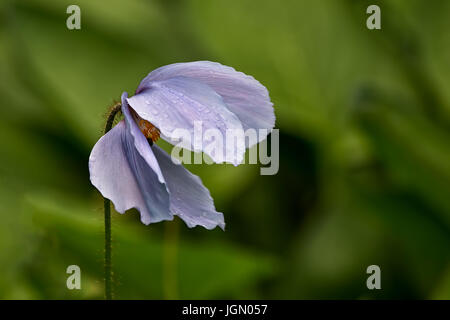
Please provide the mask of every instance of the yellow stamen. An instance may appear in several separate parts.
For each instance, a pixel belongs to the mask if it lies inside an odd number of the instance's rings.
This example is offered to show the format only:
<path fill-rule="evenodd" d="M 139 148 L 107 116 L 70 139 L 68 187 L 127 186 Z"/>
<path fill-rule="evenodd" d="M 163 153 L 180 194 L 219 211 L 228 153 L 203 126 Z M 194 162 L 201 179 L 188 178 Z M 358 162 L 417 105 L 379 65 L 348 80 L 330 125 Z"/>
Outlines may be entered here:
<path fill-rule="evenodd" d="M 147 139 L 151 139 L 153 141 L 151 142 L 155 142 L 159 139 L 160 135 L 160 131 L 152 124 L 148 121 L 143 119 L 140 119 L 138 124 L 141 131 Z"/>

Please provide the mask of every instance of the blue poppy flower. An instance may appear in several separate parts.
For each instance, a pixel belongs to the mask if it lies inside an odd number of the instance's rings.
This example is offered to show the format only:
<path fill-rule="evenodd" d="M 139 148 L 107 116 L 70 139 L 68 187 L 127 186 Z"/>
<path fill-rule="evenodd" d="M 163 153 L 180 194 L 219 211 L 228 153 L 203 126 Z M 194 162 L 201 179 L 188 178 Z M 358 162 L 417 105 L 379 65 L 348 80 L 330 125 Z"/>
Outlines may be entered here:
<path fill-rule="evenodd" d="M 104 197 L 111 200 L 118 212 L 123 213 L 128 209 L 135 208 L 140 212 L 142 223 L 147 224 L 167 220 L 173 220 L 174 215 L 179 216 L 190 227 L 200 225 L 208 229 L 225 226 L 223 214 L 216 211 L 211 195 L 198 176 L 192 174 L 179 163 L 175 163 L 168 154 L 154 143 L 160 137 L 172 144 L 181 137 L 174 135 L 175 129 L 182 129 L 193 134 L 195 122 L 200 122 L 204 129 L 217 129 L 225 136 L 227 130 L 265 129 L 268 133 L 274 126 L 275 119 L 273 107 L 267 89 L 252 77 L 221 64 L 207 61 L 171 64 L 152 71 L 140 84 L 134 96 L 130 97 L 124 92 L 121 98 L 121 110 L 124 118 L 95 144 L 89 159 L 90 180 Z M 230 162 L 237 165 L 243 160 L 246 148 L 251 147 L 252 143 L 245 144 L 232 150 L 224 150 L 224 153 L 211 153 L 201 141 L 197 150 L 191 141 L 186 141 L 186 148 L 206 152 L 215 163 Z M 262 141 L 267 135 L 262 134 L 252 144 Z M 223 155 L 233 154 L 232 158 Z"/>

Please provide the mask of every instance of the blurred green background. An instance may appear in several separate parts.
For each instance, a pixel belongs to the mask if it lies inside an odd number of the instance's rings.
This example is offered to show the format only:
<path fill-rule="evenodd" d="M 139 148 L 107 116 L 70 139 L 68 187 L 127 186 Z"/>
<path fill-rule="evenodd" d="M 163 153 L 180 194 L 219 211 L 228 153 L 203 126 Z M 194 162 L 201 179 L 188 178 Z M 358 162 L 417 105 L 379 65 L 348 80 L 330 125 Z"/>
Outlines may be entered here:
<path fill-rule="evenodd" d="M 116 298 L 130 299 L 193 298 L 345 299 L 450 298 L 450 0 L 401 0 L 379 1 L 336 0 L 272 0 L 108 1 L 0 0 L 0 16 L 0 299 L 101 299 L 103 295 L 103 200 L 89 181 L 87 161 L 91 149 L 101 135 L 108 106 L 125 91 L 132 94 L 142 78 L 153 69 L 170 63 L 199 60 L 217 61 L 254 76 L 268 88 L 274 104 L 280 136 L 280 171 L 275 176 L 260 176 L 258 166 L 203 165 L 190 167 L 210 190 L 218 210 L 225 213 L 227 232 L 188 228 L 180 221 L 142 226 L 136 211 L 121 215 L 113 212 L 113 257 Z M 382 31 L 371 31 L 366 28 L 366 7 L 373 3 L 381 6 Z M 81 266 L 82 290 L 66 289 L 66 267 L 73 264 Z M 81 31 L 66 29 L 66 7 L 72 3 L 81 7 Z M 366 289 L 366 267 L 373 264 L 381 266 L 381 290 Z"/>

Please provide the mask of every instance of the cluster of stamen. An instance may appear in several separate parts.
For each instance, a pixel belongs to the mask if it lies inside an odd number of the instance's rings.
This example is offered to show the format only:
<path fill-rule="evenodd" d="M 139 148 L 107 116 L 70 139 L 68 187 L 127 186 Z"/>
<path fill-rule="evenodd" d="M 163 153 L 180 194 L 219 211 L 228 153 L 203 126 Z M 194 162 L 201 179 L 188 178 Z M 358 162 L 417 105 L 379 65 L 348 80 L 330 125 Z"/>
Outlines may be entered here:
<path fill-rule="evenodd" d="M 151 139 L 151 140 L 154 144 L 160 137 L 160 131 L 152 124 L 148 121 L 143 119 L 139 119 L 138 124 L 139 127 L 141 131 L 147 139 Z"/>

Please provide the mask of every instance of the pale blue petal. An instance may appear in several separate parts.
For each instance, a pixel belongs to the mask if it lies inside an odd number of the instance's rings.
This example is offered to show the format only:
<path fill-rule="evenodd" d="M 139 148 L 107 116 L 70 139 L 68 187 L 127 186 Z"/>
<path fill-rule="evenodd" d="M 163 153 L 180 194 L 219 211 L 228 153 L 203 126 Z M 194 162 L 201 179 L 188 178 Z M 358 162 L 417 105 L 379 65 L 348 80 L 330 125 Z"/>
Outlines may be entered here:
<path fill-rule="evenodd" d="M 91 183 L 97 188 L 104 197 L 109 199 L 114 203 L 116 211 L 123 213 L 127 210 L 134 207 L 141 206 L 144 202 L 134 175 L 128 163 L 128 161 L 122 147 L 122 136 L 125 135 L 126 129 L 125 123 L 121 121 L 110 131 L 102 137 L 95 145 L 89 157 L 89 167 Z"/>
<path fill-rule="evenodd" d="M 228 162 L 237 165 L 242 162 L 245 152 L 245 144 L 226 144 L 225 139 L 227 130 L 239 131 L 243 132 L 242 124 L 236 115 L 228 109 L 220 95 L 213 90 L 207 85 L 197 80 L 184 77 L 176 77 L 165 80 L 153 82 L 133 97 L 128 98 L 129 105 L 144 119 L 148 120 L 160 130 L 163 137 L 173 144 L 177 136 L 177 129 L 185 129 L 189 132 L 188 136 L 181 139 L 185 148 L 196 151 L 204 151 L 217 163 Z M 209 129 L 219 129 L 224 139 L 223 152 L 209 152 L 205 150 L 207 141 L 198 137 L 201 142 L 197 147 L 194 137 L 194 126 L 196 122 L 201 123 L 202 133 Z"/>
<path fill-rule="evenodd" d="M 147 142 L 147 148 L 142 142 L 140 136 L 136 130 L 134 121 L 121 121 L 98 141 L 92 150 L 89 160 L 90 179 L 92 183 L 101 193 L 104 197 L 110 199 L 118 212 L 123 213 L 130 208 L 135 208 L 141 213 L 141 221 L 145 224 L 153 223 L 165 220 L 172 220 L 173 216 L 170 212 L 169 194 L 165 185 L 163 176 L 151 149 Z M 123 98 L 123 112 L 128 110 Z"/>
<path fill-rule="evenodd" d="M 213 200 L 207 188 L 203 186 L 201 179 L 197 176 L 192 174 L 180 164 L 173 163 L 170 156 L 155 144 L 152 148 L 160 166 L 170 193 L 170 209 L 173 214 L 179 216 L 189 227 L 193 227 L 199 225 L 211 230 L 217 226 L 223 229 L 225 228 L 224 218 L 222 213 L 216 211 Z"/>
<path fill-rule="evenodd" d="M 146 138 L 142 133 L 133 118 L 130 111 L 129 106 L 127 102 L 128 95 L 125 91 L 121 96 L 122 106 L 122 112 L 124 116 L 126 123 L 128 129 L 134 139 L 134 145 L 139 153 L 145 160 L 152 170 L 157 174 L 159 182 L 164 183 L 164 179 L 156 159 L 152 152 L 150 148 L 149 143 Z"/>
<path fill-rule="evenodd" d="M 182 76 L 197 80 L 208 85 L 223 98 L 229 110 L 236 114 L 243 126 L 244 130 L 251 128 L 256 129 L 266 129 L 269 131 L 274 127 L 275 121 L 274 109 L 267 90 L 263 85 L 252 77 L 236 70 L 231 67 L 225 66 L 219 63 L 207 61 L 195 61 L 197 62 L 177 63 L 161 67 L 153 71 L 142 81 L 137 90 L 138 93 L 151 87 L 153 82 L 158 81 L 162 81 L 176 77 Z M 265 135 L 259 136 L 259 141 L 264 139 Z"/>

